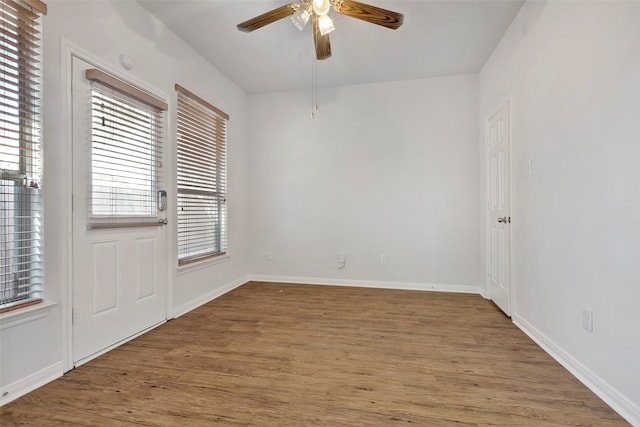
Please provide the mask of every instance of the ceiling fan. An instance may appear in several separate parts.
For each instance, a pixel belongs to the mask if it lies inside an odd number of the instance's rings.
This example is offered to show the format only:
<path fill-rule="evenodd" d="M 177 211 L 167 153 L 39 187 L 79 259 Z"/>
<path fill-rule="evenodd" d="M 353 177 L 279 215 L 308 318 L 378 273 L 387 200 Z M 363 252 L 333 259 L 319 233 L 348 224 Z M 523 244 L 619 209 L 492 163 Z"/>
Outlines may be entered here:
<path fill-rule="evenodd" d="M 237 25 L 238 30 L 245 32 L 251 32 L 271 23 L 290 16 L 296 27 L 302 31 L 311 17 L 312 23 L 312 30 L 317 60 L 323 60 L 331 56 L 331 49 L 329 33 L 335 29 L 332 20 L 328 15 L 331 5 L 337 13 L 395 30 L 401 26 L 403 22 L 402 14 L 353 0 L 299 0 L 299 3 L 291 3 L 272 10 L 241 23 Z"/>

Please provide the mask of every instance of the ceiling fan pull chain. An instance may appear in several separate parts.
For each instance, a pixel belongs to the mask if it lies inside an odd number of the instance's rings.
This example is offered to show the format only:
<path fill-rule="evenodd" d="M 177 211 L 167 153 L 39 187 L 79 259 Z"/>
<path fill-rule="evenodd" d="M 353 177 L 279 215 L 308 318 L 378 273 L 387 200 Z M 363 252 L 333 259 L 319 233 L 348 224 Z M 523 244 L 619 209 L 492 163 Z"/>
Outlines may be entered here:
<path fill-rule="evenodd" d="M 314 103 L 314 83 L 315 67 L 314 62 L 312 62 L 311 71 L 312 71 L 311 76 L 311 118 L 313 119 L 315 118 Z"/>
<path fill-rule="evenodd" d="M 318 79 L 318 61 L 316 57 L 315 62 L 315 79 L 314 83 L 315 89 L 315 109 L 317 112 L 318 108 L 318 87 L 317 83 Z"/>
<path fill-rule="evenodd" d="M 315 120 L 315 113 L 318 109 L 317 90 L 317 64 L 318 62 L 316 58 L 312 63 L 311 96 L 311 102 L 312 100 L 311 107 L 312 105 L 311 114 L 311 118 Z"/>

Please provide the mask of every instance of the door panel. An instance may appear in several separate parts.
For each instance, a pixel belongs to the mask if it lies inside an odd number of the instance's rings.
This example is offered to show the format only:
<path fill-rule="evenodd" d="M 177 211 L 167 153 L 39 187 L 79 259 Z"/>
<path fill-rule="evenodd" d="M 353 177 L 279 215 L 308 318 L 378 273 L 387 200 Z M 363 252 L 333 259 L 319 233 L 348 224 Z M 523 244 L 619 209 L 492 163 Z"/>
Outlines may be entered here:
<path fill-rule="evenodd" d="M 90 242 L 90 263 L 85 265 L 89 267 L 90 273 L 90 281 L 89 285 L 92 304 L 92 308 L 91 317 L 94 318 L 112 311 L 119 309 L 120 293 L 120 262 L 119 245 L 116 240 L 108 241 Z"/>
<path fill-rule="evenodd" d="M 510 159 L 509 104 L 505 103 L 488 121 L 486 130 L 487 164 L 488 229 L 487 260 L 488 292 L 490 298 L 503 311 L 509 316 L 511 311 L 510 303 L 511 295 L 510 264 L 511 255 L 510 232 L 511 217 L 510 210 Z"/>
<path fill-rule="evenodd" d="M 91 179 L 91 136 L 90 119 L 91 86 L 85 77 L 85 69 L 96 67 L 74 56 L 72 60 L 73 83 L 73 107 L 72 112 L 73 134 L 73 297 L 73 359 L 76 366 L 88 360 L 105 349 L 166 320 L 166 264 L 162 258 L 166 253 L 166 227 L 161 225 L 119 228 L 90 228 L 89 222 Z M 157 178 L 163 177 L 158 169 Z"/>
<path fill-rule="evenodd" d="M 156 247 L 157 243 L 155 238 L 137 238 L 135 243 L 136 255 L 136 301 L 140 301 L 144 299 L 153 297 L 157 294 L 156 285 L 157 281 L 156 274 L 157 268 L 147 268 L 147 266 L 154 266 L 159 267 L 156 260 L 157 256 Z"/>

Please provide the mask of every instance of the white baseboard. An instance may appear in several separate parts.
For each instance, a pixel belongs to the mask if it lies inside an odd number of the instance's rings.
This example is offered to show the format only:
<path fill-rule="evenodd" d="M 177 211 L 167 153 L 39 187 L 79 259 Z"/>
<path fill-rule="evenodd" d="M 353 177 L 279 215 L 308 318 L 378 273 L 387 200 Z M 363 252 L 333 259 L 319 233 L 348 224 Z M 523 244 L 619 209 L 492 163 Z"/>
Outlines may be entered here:
<path fill-rule="evenodd" d="M 262 275 L 249 275 L 238 279 L 173 309 L 173 317 L 179 317 L 196 308 L 250 281 L 305 284 L 362 287 L 407 290 L 434 291 L 478 294 L 484 296 L 483 287 L 477 286 L 435 284 L 412 282 L 398 282 L 376 281 L 288 276 Z M 630 423 L 635 426 L 640 426 L 640 407 L 634 403 L 578 361 L 520 316 L 514 314 L 513 323 L 532 339 L 546 352 Z M 0 388 L 0 407 L 62 376 L 63 372 L 63 362 L 57 362 L 26 377 Z"/>
<path fill-rule="evenodd" d="M 31 374 L 12 383 L 0 388 L 0 407 L 38 388 L 62 376 L 63 374 L 63 363 L 60 361 Z"/>
<path fill-rule="evenodd" d="M 250 276 L 244 276 L 209 292 L 203 295 L 173 309 L 173 318 L 177 318 L 198 307 L 221 296 L 242 285 L 250 281 Z"/>
<path fill-rule="evenodd" d="M 295 283 L 315 285 L 347 286 L 352 287 L 382 288 L 387 289 L 410 290 L 448 292 L 460 293 L 481 294 L 481 287 L 469 285 L 456 285 L 410 282 L 400 282 L 378 281 L 326 278 L 319 278 L 288 276 L 264 275 L 249 275 L 251 281 L 273 282 L 280 283 Z"/>
<path fill-rule="evenodd" d="M 514 314 L 513 319 L 513 323 L 532 339 L 546 352 L 565 368 L 613 409 L 621 416 L 634 426 L 640 426 L 640 407 L 634 403 L 569 354 L 520 316 Z"/>

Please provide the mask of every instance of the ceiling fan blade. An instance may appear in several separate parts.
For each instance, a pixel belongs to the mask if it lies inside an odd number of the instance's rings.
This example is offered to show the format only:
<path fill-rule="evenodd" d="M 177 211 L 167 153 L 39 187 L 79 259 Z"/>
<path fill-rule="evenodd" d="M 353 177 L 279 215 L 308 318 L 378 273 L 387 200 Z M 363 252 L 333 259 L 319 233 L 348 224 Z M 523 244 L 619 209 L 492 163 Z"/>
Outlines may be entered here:
<path fill-rule="evenodd" d="M 314 13 L 312 22 L 313 30 L 312 28 L 317 60 L 323 60 L 329 58 L 331 55 L 331 48 L 329 34 L 321 35 L 319 27 L 318 16 Z"/>
<path fill-rule="evenodd" d="M 237 25 L 238 30 L 245 32 L 250 32 L 269 24 L 292 15 L 299 10 L 300 5 L 296 3 L 290 3 L 292 4 L 285 5 L 250 19 Z"/>
<path fill-rule="evenodd" d="M 342 1 L 337 1 L 334 8 L 338 13 L 389 28 L 395 30 L 401 26 L 403 22 L 403 14 L 381 8 L 352 0 L 344 0 Z"/>

